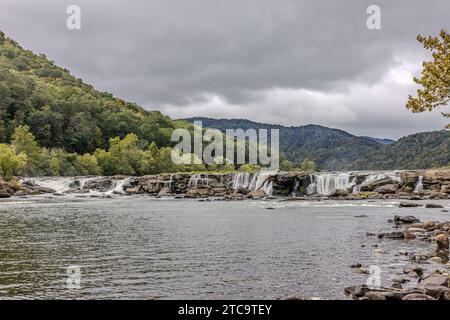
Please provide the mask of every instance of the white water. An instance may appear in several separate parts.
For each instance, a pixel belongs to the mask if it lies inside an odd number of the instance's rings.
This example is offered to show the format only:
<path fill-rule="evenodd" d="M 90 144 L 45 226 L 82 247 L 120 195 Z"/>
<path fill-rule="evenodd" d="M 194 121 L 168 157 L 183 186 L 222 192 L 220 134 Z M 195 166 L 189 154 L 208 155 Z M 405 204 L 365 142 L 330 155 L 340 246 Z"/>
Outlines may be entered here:
<path fill-rule="evenodd" d="M 272 195 L 273 189 L 273 182 L 268 179 L 270 176 L 276 174 L 276 172 L 262 171 L 263 172 L 251 173 L 245 172 L 234 174 L 231 186 L 234 191 L 241 187 L 246 189 L 249 191 L 263 190 L 268 196 Z"/>
<path fill-rule="evenodd" d="M 423 176 L 419 176 L 415 186 L 414 192 L 419 193 L 419 192 L 423 192 Z"/>
<path fill-rule="evenodd" d="M 311 174 L 310 178 L 312 182 L 307 188 L 307 194 L 310 195 L 315 194 L 324 195 L 328 195 L 337 190 L 345 190 L 349 192 L 356 193 L 360 192 L 362 187 L 363 187 L 380 180 L 389 179 L 393 183 L 401 183 L 401 178 L 399 172 L 376 172 L 372 173 L 356 172 L 347 172 L 345 173 L 329 173 Z M 362 183 L 357 184 L 357 178 L 360 176 L 366 176 Z"/>

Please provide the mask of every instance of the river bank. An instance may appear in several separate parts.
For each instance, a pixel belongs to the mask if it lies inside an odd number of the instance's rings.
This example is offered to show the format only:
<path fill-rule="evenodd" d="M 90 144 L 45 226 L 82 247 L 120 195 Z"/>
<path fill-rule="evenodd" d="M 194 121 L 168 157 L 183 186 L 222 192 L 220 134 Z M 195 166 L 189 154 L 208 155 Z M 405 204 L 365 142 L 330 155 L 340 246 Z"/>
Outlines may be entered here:
<path fill-rule="evenodd" d="M 0 181 L 0 197 L 33 195 L 47 193 L 52 193 L 60 196 L 73 194 L 98 195 L 110 196 L 114 194 L 121 195 L 144 194 L 152 196 L 169 196 L 189 198 L 207 198 L 212 197 L 227 200 L 261 199 L 269 197 L 279 197 L 297 200 L 307 199 L 340 199 L 347 200 L 370 199 L 400 199 L 411 200 L 434 199 L 448 199 L 450 194 L 450 170 L 436 170 L 394 171 L 317 172 L 267 172 L 245 173 L 209 174 L 163 174 L 135 177 L 122 176 L 104 177 L 97 176 L 85 177 L 55 177 L 33 178 L 18 178 L 11 182 Z"/>

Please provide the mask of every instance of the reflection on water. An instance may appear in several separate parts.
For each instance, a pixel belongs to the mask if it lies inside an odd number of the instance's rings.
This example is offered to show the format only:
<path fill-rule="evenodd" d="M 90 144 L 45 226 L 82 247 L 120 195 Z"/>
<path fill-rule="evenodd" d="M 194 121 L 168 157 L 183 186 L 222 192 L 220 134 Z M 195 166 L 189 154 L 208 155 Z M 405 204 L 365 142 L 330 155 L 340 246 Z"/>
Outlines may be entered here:
<path fill-rule="evenodd" d="M 344 298 L 343 289 L 347 285 L 364 283 L 367 276 L 355 273 L 349 266 L 356 262 L 379 265 L 382 269 L 382 284 L 389 285 L 389 281 L 407 262 L 407 257 L 394 255 L 401 249 L 411 250 L 411 246 L 402 242 L 384 241 L 368 238 L 366 234 L 392 227 L 385 221 L 397 213 L 412 214 L 423 220 L 449 218 L 442 210 L 417 208 L 398 209 L 393 202 L 300 202 L 258 201 L 236 202 L 155 199 L 137 196 L 108 199 L 52 198 L 9 199 L 0 201 L 0 298 L 60 298 L 95 299 L 115 298 L 158 299 L 283 298 L 292 294 L 330 298 Z M 67 266 L 81 266 L 81 289 L 66 289 Z M 387 253 L 382 257 L 374 256 L 372 244 L 378 244 Z M 449 208 L 449 202 L 440 201 Z M 418 246 L 427 249 L 422 242 Z M 361 219 L 354 216 L 367 215 Z"/>

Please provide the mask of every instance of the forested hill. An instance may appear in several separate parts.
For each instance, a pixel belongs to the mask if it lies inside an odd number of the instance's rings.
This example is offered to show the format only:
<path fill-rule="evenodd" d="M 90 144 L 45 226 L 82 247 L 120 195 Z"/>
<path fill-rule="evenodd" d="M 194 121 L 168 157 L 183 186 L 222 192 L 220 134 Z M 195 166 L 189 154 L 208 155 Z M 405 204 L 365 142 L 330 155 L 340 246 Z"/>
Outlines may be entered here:
<path fill-rule="evenodd" d="M 259 123 L 243 119 L 216 119 L 197 117 L 184 120 L 193 121 L 202 121 L 204 127 L 216 128 L 220 130 L 240 128 L 245 130 L 249 128 L 257 129 L 262 128 L 280 130 L 280 150 L 290 160 L 294 162 L 300 162 L 306 159 L 312 160 L 323 170 L 406 169 L 414 169 L 438 167 L 448 165 L 450 161 L 450 132 L 444 130 L 414 134 L 403 138 L 396 142 L 388 140 L 381 142 L 377 138 L 365 137 L 358 137 L 342 130 L 334 129 L 316 125 L 311 125 L 292 127 Z"/>
<path fill-rule="evenodd" d="M 181 122 L 176 122 L 156 111 L 146 111 L 139 106 L 114 97 L 109 93 L 96 91 L 91 85 L 85 84 L 82 80 L 72 76 L 68 70 L 58 67 L 44 55 L 37 55 L 30 51 L 24 49 L 17 43 L 0 32 L 0 143 L 9 143 L 15 128 L 21 125 L 28 125 L 40 146 L 50 148 L 62 148 L 69 152 L 83 153 L 92 152 L 98 148 L 108 148 L 110 138 L 118 137 L 123 138 L 130 133 L 135 133 L 142 143 L 156 142 L 157 146 L 169 146 L 172 128 L 187 125 Z"/>

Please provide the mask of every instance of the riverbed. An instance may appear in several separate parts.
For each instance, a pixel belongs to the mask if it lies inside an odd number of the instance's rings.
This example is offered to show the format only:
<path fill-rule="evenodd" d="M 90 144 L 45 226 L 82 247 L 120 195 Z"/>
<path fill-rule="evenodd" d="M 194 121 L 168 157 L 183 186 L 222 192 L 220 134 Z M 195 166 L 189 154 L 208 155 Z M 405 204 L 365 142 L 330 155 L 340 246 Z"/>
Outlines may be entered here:
<path fill-rule="evenodd" d="M 0 299 L 41 299 L 45 298 L 72 299 L 283 299 L 292 295 L 305 298 L 344 299 L 343 288 L 350 285 L 364 283 L 369 275 L 356 273 L 350 266 L 355 263 L 380 266 L 382 285 L 389 285 L 392 278 L 398 277 L 403 265 L 408 264 L 408 258 L 397 254 L 401 249 L 410 251 L 412 246 L 401 241 L 379 240 L 366 234 L 393 228 L 387 221 L 396 214 L 413 215 L 422 220 L 450 220 L 450 214 L 442 209 L 399 208 L 396 200 L 324 201 L 282 201 L 278 200 L 244 201 L 206 201 L 166 198 L 144 196 L 114 196 L 110 198 L 96 198 L 85 196 L 41 196 L 0 200 Z M 79 289 L 67 288 L 67 269 L 70 265 L 79 268 L 81 281 Z M 419 241 L 413 246 L 416 250 L 427 250 L 428 244 Z M 429 201 L 443 206 L 450 210 L 450 200 Z M 374 253 L 375 246 L 385 252 L 381 256 Z"/>

